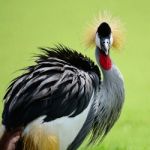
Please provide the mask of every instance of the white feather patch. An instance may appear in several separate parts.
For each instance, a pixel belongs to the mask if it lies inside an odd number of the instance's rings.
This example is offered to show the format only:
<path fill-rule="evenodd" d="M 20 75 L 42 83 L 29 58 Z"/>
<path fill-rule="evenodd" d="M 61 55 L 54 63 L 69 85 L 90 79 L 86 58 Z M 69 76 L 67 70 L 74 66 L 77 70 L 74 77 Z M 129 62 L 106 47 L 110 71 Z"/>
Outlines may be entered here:
<path fill-rule="evenodd" d="M 29 124 L 28 124 L 23 133 L 23 135 L 25 135 L 29 133 L 33 126 L 39 126 L 39 125 L 50 135 L 58 137 L 59 141 L 59 144 L 60 150 L 66 150 L 67 148 L 73 141 L 81 129 L 86 119 L 92 103 L 93 103 L 93 100 L 94 92 L 91 98 L 90 102 L 88 106 L 83 112 L 78 115 L 74 117 L 67 117 L 69 116 L 59 118 L 55 120 L 48 122 L 46 122 L 42 123 L 44 118 L 47 116 L 42 116 L 33 121 Z"/>

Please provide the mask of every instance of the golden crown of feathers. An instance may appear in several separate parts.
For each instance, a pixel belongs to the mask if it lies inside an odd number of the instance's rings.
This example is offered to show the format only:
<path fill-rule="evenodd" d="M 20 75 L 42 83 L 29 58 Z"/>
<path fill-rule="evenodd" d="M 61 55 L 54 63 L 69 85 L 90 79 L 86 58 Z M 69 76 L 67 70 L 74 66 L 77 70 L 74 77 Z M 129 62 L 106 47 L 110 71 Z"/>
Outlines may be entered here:
<path fill-rule="evenodd" d="M 102 22 L 104 22 L 108 23 L 111 28 L 113 39 L 112 47 L 115 49 L 120 50 L 122 48 L 124 40 L 124 30 L 122 25 L 119 19 L 117 18 L 112 17 L 109 12 L 104 12 L 100 14 L 99 14 L 87 28 L 85 34 L 85 43 L 86 47 L 96 46 L 95 45 L 95 41 L 96 33 L 97 29 Z"/>

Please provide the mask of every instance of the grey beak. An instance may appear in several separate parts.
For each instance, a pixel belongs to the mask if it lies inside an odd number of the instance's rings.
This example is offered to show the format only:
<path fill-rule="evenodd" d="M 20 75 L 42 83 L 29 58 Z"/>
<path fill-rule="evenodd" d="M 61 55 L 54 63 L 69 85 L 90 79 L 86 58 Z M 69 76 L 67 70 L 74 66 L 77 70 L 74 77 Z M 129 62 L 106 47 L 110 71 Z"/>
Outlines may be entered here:
<path fill-rule="evenodd" d="M 109 54 L 110 44 L 110 39 L 108 38 L 101 38 L 100 43 L 101 44 L 101 48 L 105 53 L 107 56 Z"/>

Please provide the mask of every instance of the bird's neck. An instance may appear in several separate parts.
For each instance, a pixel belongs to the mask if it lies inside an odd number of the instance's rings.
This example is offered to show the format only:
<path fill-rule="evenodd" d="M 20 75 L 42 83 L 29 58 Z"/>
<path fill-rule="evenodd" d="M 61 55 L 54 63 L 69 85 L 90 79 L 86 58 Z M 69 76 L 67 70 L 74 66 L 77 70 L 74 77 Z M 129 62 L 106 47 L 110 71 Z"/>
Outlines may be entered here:
<path fill-rule="evenodd" d="M 109 55 L 107 55 L 103 52 L 97 47 L 96 50 L 96 55 L 97 61 L 100 66 L 103 70 L 110 70 L 112 67 L 112 63 L 111 59 Z"/>

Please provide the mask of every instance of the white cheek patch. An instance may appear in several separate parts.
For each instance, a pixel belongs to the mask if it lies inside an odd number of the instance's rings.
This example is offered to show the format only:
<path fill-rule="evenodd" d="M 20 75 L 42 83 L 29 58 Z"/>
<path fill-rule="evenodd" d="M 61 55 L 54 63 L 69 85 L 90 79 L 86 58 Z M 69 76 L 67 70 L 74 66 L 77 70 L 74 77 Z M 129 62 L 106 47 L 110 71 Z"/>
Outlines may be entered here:
<path fill-rule="evenodd" d="M 113 39 L 112 34 L 111 32 L 110 39 L 110 45 L 114 44 L 113 43 Z"/>
<path fill-rule="evenodd" d="M 99 47 L 101 50 L 100 39 L 98 35 L 98 33 L 96 33 L 96 40 L 95 38 L 96 46 Z"/>

